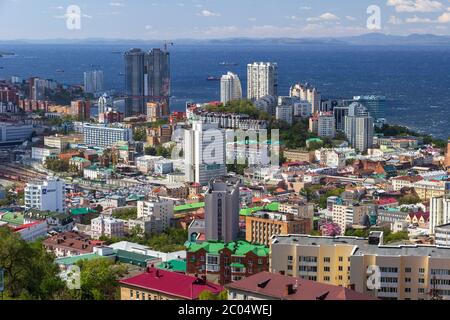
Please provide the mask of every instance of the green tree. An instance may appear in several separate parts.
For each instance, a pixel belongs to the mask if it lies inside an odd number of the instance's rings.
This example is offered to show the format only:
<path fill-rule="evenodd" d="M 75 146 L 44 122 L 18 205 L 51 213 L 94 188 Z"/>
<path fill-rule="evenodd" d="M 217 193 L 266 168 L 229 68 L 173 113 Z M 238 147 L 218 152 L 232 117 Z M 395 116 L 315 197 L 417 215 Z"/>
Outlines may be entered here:
<path fill-rule="evenodd" d="M 118 280 L 126 274 L 127 270 L 126 266 L 114 264 L 115 263 L 108 259 L 96 259 L 92 260 L 85 260 L 78 263 L 81 271 L 80 277 L 81 287 L 81 300 L 112 300 L 117 299 L 119 295 L 118 288 Z"/>
<path fill-rule="evenodd" d="M 216 295 L 210 291 L 209 290 L 205 290 L 201 292 L 199 296 L 199 300 L 203 301 L 212 300 L 228 300 L 228 294 L 226 290 L 221 292 L 220 293 Z"/>
<path fill-rule="evenodd" d="M 133 139 L 136 141 L 146 142 L 147 136 L 146 128 L 138 127 L 140 128 L 136 128 L 134 131 Z"/>

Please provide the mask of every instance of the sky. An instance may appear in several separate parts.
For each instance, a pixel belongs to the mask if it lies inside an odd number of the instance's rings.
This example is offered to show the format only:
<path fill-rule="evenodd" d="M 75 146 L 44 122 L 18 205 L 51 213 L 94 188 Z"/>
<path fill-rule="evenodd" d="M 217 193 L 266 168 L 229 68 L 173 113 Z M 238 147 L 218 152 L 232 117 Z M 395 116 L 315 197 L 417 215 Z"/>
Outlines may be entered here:
<path fill-rule="evenodd" d="M 67 0 L 0 0 L 0 40 L 30 39 L 34 40 L 47 39 L 61 39 L 108 38 L 155 40 L 194 39 L 206 39 L 244 37 L 260 38 L 269 37 L 334 37 L 358 35 L 376 31 L 396 35 L 406 35 L 414 33 L 428 33 L 442 35 L 450 35 L 450 0 Z M 369 29 L 366 22 L 373 12 L 367 14 L 368 8 L 371 4 L 379 7 L 380 19 L 376 29 Z M 80 16 L 79 23 L 72 19 L 68 28 L 67 19 Z M 67 12 L 70 5 L 80 9 L 79 14 L 76 10 Z"/>

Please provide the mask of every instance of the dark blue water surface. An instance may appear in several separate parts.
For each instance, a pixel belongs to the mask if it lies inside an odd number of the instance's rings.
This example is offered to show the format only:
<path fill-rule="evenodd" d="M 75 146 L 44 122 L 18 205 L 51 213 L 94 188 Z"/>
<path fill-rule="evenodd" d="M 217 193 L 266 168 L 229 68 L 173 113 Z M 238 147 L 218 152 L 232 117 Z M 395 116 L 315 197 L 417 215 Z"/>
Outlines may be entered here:
<path fill-rule="evenodd" d="M 351 97 L 355 95 L 385 95 L 388 99 L 388 110 L 386 116 L 389 122 L 406 125 L 414 129 L 426 132 L 442 138 L 447 138 L 450 134 L 450 48 L 434 47 L 357 47 L 353 46 L 339 47 L 315 46 L 259 46 L 255 47 L 207 45 L 197 46 L 173 46 L 171 54 L 173 110 L 183 110 L 186 101 L 204 102 L 220 99 L 219 82 L 206 81 L 207 76 L 218 76 L 231 70 L 241 76 L 244 92 L 246 91 L 246 64 L 255 61 L 270 61 L 277 62 L 279 66 L 280 95 L 288 95 L 290 85 L 298 81 L 309 82 L 317 86 L 325 97 Z M 92 69 L 104 69 L 106 89 L 113 89 L 122 93 L 124 86 L 122 55 L 112 51 L 126 51 L 131 46 L 115 45 L 0 45 L 0 51 L 14 51 L 17 56 L 0 58 L 0 78 L 8 78 L 13 75 L 25 78 L 32 76 L 51 78 L 66 84 L 81 84 L 83 80 L 83 72 Z M 225 67 L 218 64 L 223 61 L 236 63 L 239 65 Z M 56 72 L 62 68 L 64 72 Z"/>

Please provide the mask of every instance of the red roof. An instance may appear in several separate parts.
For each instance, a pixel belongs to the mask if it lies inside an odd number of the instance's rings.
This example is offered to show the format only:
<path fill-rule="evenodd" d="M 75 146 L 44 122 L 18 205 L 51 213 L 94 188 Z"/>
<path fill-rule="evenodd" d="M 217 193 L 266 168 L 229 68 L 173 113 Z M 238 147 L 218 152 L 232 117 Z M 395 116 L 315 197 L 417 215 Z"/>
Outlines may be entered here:
<path fill-rule="evenodd" d="M 125 285 L 159 292 L 189 300 L 197 300 L 201 293 L 206 290 L 210 291 L 214 294 L 218 294 L 224 290 L 222 286 L 214 284 L 192 276 L 153 268 L 148 268 L 147 272 L 131 278 L 120 281 L 121 284 Z"/>
<path fill-rule="evenodd" d="M 46 222 L 44 221 L 39 221 L 35 222 L 26 224 L 24 224 L 15 228 L 14 231 L 15 232 L 20 231 L 24 229 L 26 229 L 30 227 L 44 223 Z"/>
<path fill-rule="evenodd" d="M 391 204 L 398 203 L 398 200 L 394 198 L 382 198 L 377 201 L 378 206 L 379 205 L 386 205 Z"/>
<path fill-rule="evenodd" d="M 377 300 L 374 297 L 342 287 L 324 284 L 318 282 L 267 272 L 262 272 L 225 286 L 229 289 L 235 289 L 265 296 L 273 299 L 292 300 Z M 291 286 L 292 291 L 288 292 L 288 286 Z"/>

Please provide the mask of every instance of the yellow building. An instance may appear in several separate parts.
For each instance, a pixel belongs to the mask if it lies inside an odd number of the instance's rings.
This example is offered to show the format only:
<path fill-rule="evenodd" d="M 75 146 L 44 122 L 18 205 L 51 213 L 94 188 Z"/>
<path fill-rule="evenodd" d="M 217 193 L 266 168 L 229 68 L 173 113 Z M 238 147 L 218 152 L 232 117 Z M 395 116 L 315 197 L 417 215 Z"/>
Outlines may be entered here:
<path fill-rule="evenodd" d="M 313 152 L 302 150 L 285 150 L 284 152 L 284 156 L 287 160 L 289 162 L 314 162 L 315 158 L 315 153 Z"/>
<path fill-rule="evenodd" d="M 415 191 L 421 200 L 427 201 L 434 197 L 440 197 L 445 195 L 450 189 L 450 182 L 448 181 L 423 180 L 415 183 L 413 185 Z"/>
<path fill-rule="evenodd" d="M 297 233 L 304 234 L 308 234 L 312 231 L 311 223 L 311 219 L 295 218 L 293 214 L 269 212 L 258 212 L 246 217 L 246 240 L 251 243 L 269 245 L 272 236 L 276 235 Z"/>
<path fill-rule="evenodd" d="M 320 282 L 354 288 L 358 292 L 369 294 L 381 299 L 416 300 L 427 300 L 432 298 L 431 292 L 436 292 L 435 296 L 445 300 L 450 299 L 450 247 L 440 247 L 429 245 L 383 245 L 383 237 L 382 232 L 374 232 L 368 239 L 349 237 L 315 237 L 303 235 L 276 236 L 272 239 L 271 250 L 270 268 L 271 272 L 284 272 L 289 275 L 298 276 Z"/>

